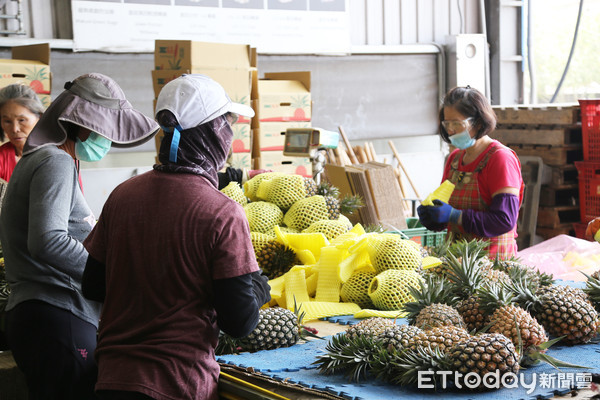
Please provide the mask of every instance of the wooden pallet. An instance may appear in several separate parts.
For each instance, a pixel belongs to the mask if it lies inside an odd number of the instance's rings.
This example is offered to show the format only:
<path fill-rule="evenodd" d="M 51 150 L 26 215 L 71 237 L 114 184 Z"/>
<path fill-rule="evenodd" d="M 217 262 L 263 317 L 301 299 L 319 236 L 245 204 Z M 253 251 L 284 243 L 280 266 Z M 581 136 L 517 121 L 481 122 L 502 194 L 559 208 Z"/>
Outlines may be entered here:
<path fill-rule="evenodd" d="M 538 156 L 542 158 L 544 163 L 551 166 L 563 166 L 569 164 L 573 164 L 574 161 L 579 161 L 583 159 L 583 149 L 582 145 L 554 146 L 526 145 L 509 145 L 509 147 L 515 151 L 518 156 Z"/>
<path fill-rule="evenodd" d="M 546 127 L 500 125 L 489 135 L 493 138 L 508 146 L 513 145 L 537 145 L 562 146 L 582 143 L 582 135 L 581 126 L 559 127 L 558 128 Z"/>
<path fill-rule="evenodd" d="M 572 163 L 567 165 L 559 166 L 544 166 L 542 182 L 549 185 L 554 186 L 560 186 L 574 184 L 578 184 L 578 172 L 576 167 Z"/>
<path fill-rule="evenodd" d="M 580 121 L 580 109 L 579 104 L 550 104 L 530 106 L 523 105 L 507 106 L 492 106 L 495 112 L 497 117 L 498 124 L 518 124 L 541 125 L 572 125 Z"/>
<path fill-rule="evenodd" d="M 580 221 L 580 211 L 579 206 L 558 206 L 556 207 L 541 207 L 538 209 L 537 228 L 539 229 L 540 227 L 556 229 L 557 228 L 564 224 L 571 224 Z"/>
<path fill-rule="evenodd" d="M 540 236 L 545 240 L 547 240 L 562 234 L 573 236 L 575 236 L 575 231 L 572 223 L 565 223 L 567 224 L 562 224 L 554 228 L 540 227 L 536 227 L 536 234 Z"/>
<path fill-rule="evenodd" d="M 567 185 L 554 186 L 552 185 L 542 185 L 540 192 L 540 200 L 539 202 L 540 206 L 575 206 L 579 204 L 579 184 L 569 184 Z"/>

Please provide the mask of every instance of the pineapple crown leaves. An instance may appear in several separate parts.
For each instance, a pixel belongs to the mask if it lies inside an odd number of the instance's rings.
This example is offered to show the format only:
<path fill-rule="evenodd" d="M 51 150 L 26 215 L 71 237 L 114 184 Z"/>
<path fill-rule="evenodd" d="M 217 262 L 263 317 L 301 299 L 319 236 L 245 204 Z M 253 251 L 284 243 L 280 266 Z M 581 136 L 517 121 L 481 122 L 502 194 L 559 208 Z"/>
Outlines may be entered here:
<path fill-rule="evenodd" d="M 384 351 L 383 346 L 376 338 L 366 335 L 362 335 L 351 338 L 343 332 L 332 337 L 326 347 L 327 354 L 318 356 L 316 361 L 311 364 L 316 365 L 321 373 L 329 375 L 338 372 L 344 372 L 351 382 L 358 382 L 363 379 L 366 379 L 371 366 L 376 360 L 376 355 Z"/>
<path fill-rule="evenodd" d="M 352 215 L 355 211 L 364 206 L 364 202 L 362 198 L 358 195 L 346 195 L 339 200 L 340 213 L 347 215 Z"/>
<path fill-rule="evenodd" d="M 479 260 L 489 253 L 484 249 L 489 246 L 490 242 L 485 240 L 475 239 L 468 241 L 465 239 L 461 239 L 450 244 L 448 248 L 448 253 L 450 253 L 457 257 L 463 257 L 467 254 L 469 254 L 477 260 Z"/>
<path fill-rule="evenodd" d="M 583 272 L 581 272 L 587 279 L 585 288 L 583 290 L 589 297 L 596 306 L 596 309 L 598 309 L 600 304 L 600 289 L 600 279 L 589 275 Z"/>
<path fill-rule="evenodd" d="M 306 315 L 306 312 L 301 310 L 302 306 L 297 304 L 296 298 L 294 295 L 294 308 L 293 313 L 297 316 L 298 320 L 298 331 L 301 339 L 305 339 L 308 337 L 324 340 L 324 338 L 319 336 L 315 333 L 308 329 L 303 325 L 303 321 Z"/>
<path fill-rule="evenodd" d="M 373 373 L 380 379 L 385 380 L 391 383 L 406 386 L 416 386 L 419 380 L 419 373 L 422 371 L 447 371 L 452 369 L 450 357 L 444 353 L 437 347 L 433 348 L 429 346 L 419 346 L 415 348 L 407 348 L 399 351 L 395 349 L 379 352 L 371 366 Z M 441 381 L 434 380 L 434 385 L 436 388 Z M 434 373 L 434 378 L 440 378 L 440 375 Z"/>
<path fill-rule="evenodd" d="M 452 283 L 453 291 L 457 297 L 464 299 L 475 293 L 482 284 L 484 277 L 479 264 L 481 251 L 476 247 L 465 246 L 461 251 L 459 256 L 452 251 L 447 252 L 447 261 L 450 273 L 448 278 Z"/>
<path fill-rule="evenodd" d="M 536 294 L 536 289 L 532 287 L 527 278 L 520 278 L 522 279 L 513 280 L 510 285 L 502 284 L 504 288 L 513 293 L 513 301 L 526 310 L 535 314 L 540 308 L 542 304 L 542 300 L 538 294 Z"/>
<path fill-rule="evenodd" d="M 330 182 L 326 181 L 321 181 L 317 187 L 317 194 L 324 196 L 329 196 L 337 198 L 339 198 L 340 193 L 338 188 L 332 185 Z"/>
<path fill-rule="evenodd" d="M 408 313 L 406 317 L 411 325 L 415 322 L 417 315 L 426 307 L 435 303 L 440 303 L 449 305 L 453 304 L 456 300 L 448 286 L 444 284 L 444 280 L 428 273 L 419 283 L 419 288 L 416 288 L 409 285 L 408 289 L 415 300 L 404 304 L 401 311 Z"/>
<path fill-rule="evenodd" d="M 550 365 L 556 369 L 563 368 L 567 368 L 588 369 L 591 367 L 582 366 L 559 360 L 545 353 L 546 350 L 556 343 L 563 339 L 567 335 L 565 335 L 545 342 L 539 345 L 534 345 L 530 346 L 521 354 L 519 362 L 521 366 L 525 367 L 535 365 L 544 362 Z M 520 332 L 518 329 L 519 335 L 520 340 Z"/>
<path fill-rule="evenodd" d="M 480 300 L 480 306 L 486 313 L 491 314 L 500 307 L 512 304 L 515 296 L 504 284 L 492 283 L 486 283 L 477 290 L 477 294 Z"/>

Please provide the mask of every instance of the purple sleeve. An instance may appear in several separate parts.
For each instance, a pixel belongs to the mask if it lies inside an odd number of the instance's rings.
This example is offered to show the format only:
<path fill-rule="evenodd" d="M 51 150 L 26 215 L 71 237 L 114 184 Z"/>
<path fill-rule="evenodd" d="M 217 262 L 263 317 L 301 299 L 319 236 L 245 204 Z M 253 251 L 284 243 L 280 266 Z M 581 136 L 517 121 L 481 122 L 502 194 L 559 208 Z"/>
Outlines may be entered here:
<path fill-rule="evenodd" d="M 488 211 L 462 210 L 462 225 L 466 232 L 472 233 L 480 237 L 495 237 L 511 231 L 516 226 L 519 212 L 519 198 L 515 195 L 507 193 L 500 193 L 492 198 L 492 203 Z"/>

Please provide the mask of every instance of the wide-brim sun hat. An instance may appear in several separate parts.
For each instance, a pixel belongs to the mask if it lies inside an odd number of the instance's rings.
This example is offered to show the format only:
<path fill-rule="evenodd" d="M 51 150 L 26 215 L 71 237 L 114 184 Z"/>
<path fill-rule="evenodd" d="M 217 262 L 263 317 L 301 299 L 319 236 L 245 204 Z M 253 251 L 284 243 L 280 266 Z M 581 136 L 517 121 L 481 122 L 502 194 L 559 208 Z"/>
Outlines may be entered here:
<path fill-rule="evenodd" d="M 61 145 L 67 140 L 67 135 L 64 122 L 69 122 L 95 132 L 111 141 L 113 147 L 127 148 L 139 145 L 151 139 L 160 127 L 155 121 L 132 107 L 121 88 L 111 77 L 98 73 L 88 73 L 80 76 L 72 81 L 65 84 L 65 90 L 55 99 L 44 113 L 30 134 L 24 148 L 23 154 L 27 154 L 39 148 L 49 145 Z"/>
<path fill-rule="evenodd" d="M 229 112 L 250 118 L 255 115 L 254 110 L 249 106 L 239 103 L 232 102 L 222 86 L 217 82 L 208 76 L 200 74 L 185 74 L 165 84 L 157 99 L 155 115 L 164 110 L 170 111 L 178 121 L 181 130 L 186 130 L 211 121 L 220 116 Z"/>

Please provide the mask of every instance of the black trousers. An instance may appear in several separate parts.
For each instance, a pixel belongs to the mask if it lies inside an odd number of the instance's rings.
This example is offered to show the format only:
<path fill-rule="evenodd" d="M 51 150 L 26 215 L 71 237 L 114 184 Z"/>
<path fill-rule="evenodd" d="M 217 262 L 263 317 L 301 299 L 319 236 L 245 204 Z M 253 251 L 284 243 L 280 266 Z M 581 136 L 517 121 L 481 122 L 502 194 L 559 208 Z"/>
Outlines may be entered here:
<path fill-rule="evenodd" d="M 18 367 L 24 373 L 27 383 L 30 400 L 76 400 L 96 399 L 94 388 L 97 377 L 97 368 L 94 358 L 94 353 L 96 346 L 96 330 L 95 326 L 80 319 L 68 311 L 38 300 L 32 300 L 21 303 L 7 313 L 7 335 L 8 343 Z"/>

